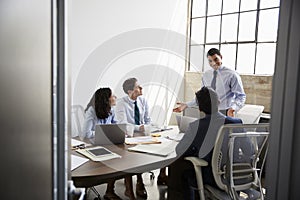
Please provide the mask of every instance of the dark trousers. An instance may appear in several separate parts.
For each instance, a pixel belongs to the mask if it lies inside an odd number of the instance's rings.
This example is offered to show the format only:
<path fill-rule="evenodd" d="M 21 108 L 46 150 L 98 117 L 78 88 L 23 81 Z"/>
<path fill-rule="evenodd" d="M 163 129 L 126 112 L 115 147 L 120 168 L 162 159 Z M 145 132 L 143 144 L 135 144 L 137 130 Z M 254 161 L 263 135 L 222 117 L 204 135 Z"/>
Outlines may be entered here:
<path fill-rule="evenodd" d="M 183 174 L 182 178 L 183 188 L 184 199 L 186 200 L 190 200 L 199 199 L 198 187 L 197 183 L 196 176 L 194 168 L 192 169 L 186 169 Z M 202 171 L 203 184 L 205 185 L 207 184 L 213 187 L 218 188 L 214 180 L 211 167 L 202 167 L 201 171 Z"/>
<path fill-rule="evenodd" d="M 197 188 L 197 184 L 195 170 L 193 169 L 188 169 L 190 170 L 185 170 L 182 176 L 183 189 L 184 199 L 187 200 L 194 200 L 195 198 L 195 193 Z"/>
<path fill-rule="evenodd" d="M 170 178 L 168 182 L 168 200 L 190 200 L 199 199 L 197 182 L 194 168 L 191 162 L 187 161 L 182 158 L 180 158 L 177 160 L 169 166 L 169 178 Z M 204 184 L 208 184 L 212 186 L 216 186 L 216 184 L 213 177 L 212 170 L 210 166 L 206 167 L 202 167 L 202 171 L 203 181 Z"/>

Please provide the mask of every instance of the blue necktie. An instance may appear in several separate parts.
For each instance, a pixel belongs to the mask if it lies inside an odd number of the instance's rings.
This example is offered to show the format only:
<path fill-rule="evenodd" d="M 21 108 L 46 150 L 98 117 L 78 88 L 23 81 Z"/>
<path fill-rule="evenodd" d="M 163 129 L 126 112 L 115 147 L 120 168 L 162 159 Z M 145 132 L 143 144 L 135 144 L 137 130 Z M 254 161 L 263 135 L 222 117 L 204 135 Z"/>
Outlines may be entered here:
<path fill-rule="evenodd" d="M 135 105 L 134 114 L 135 123 L 136 125 L 140 125 L 140 116 L 139 109 L 137 105 L 137 101 L 135 101 L 134 104 Z"/>
<path fill-rule="evenodd" d="M 216 84 L 217 72 L 215 69 L 213 73 L 214 75 L 211 83 L 211 87 L 215 90 L 216 90 Z"/>

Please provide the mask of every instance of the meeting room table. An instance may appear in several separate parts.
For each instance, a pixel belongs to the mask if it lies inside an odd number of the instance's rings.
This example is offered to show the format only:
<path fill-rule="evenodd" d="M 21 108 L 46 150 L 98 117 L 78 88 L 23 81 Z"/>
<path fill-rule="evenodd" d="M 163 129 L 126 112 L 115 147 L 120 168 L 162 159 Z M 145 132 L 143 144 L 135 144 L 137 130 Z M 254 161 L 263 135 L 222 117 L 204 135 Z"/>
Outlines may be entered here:
<path fill-rule="evenodd" d="M 119 179 L 123 178 L 126 174 L 134 174 L 148 172 L 152 170 L 158 169 L 170 165 L 176 158 L 176 153 L 174 152 L 166 156 L 161 156 L 137 152 L 129 151 L 127 149 L 135 145 L 120 144 L 118 145 L 103 145 L 104 147 L 117 154 L 122 157 L 99 162 L 92 161 L 90 160 L 85 163 L 72 171 L 71 172 L 71 176 L 75 186 L 78 187 L 86 188 L 98 185 L 107 182 L 110 178 Z M 177 126 L 172 126 L 170 130 L 166 130 L 161 132 L 157 132 L 160 136 L 165 138 L 171 135 L 175 135 L 179 133 Z M 83 157 L 83 156 L 75 151 L 76 150 L 71 150 L 71 154 Z M 164 145 L 163 144 L 155 144 L 158 145 Z"/>

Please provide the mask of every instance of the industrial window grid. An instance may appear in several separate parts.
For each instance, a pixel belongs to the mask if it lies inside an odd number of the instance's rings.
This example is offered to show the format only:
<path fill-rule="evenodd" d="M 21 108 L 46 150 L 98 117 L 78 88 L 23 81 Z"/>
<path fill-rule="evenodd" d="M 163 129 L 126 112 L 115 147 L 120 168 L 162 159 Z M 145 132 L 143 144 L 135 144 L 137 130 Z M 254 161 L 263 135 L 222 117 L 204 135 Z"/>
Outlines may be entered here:
<path fill-rule="evenodd" d="M 258 31 L 259 27 L 260 11 L 267 10 L 272 10 L 277 9 L 279 14 L 279 5 L 277 6 L 268 7 L 260 8 L 261 0 L 257 0 L 257 9 L 241 10 L 241 4 L 242 0 L 236 0 L 239 4 L 238 11 L 234 12 L 229 12 L 223 13 L 223 4 L 224 0 L 220 0 L 221 6 L 221 13 L 208 15 L 208 0 L 199 0 L 195 3 L 205 2 L 205 14 L 202 16 L 193 16 L 193 7 L 196 0 L 188 0 L 188 10 L 187 35 L 188 35 L 187 39 L 186 58 L 187 58 L 186 63 L 186 67 L 187 71 L 191 71 L 191 47 L 196 46 L 202 46 L 202 54 L 203 58 L 201 58 L 202 65 L 200 70 L 204 73 L 204 68 L 206 60 L 206 46 L 211 45 L 219 46 L 218 47 L 222 53 L 221 45 L 232 44 L 236 46 L 235 53 L 235 65 L 233 69 L 238 70 L 237 62 L 238 58 L 239 46 L 241 44 L 255 44 L 254 68 L 252 74 L 256 74 L 256 69 L 257 47 L 258 44 L 265 44 L 269 43 L 277 45 L 277 32 L 276 35 L 276 40 L 270 40 L 258 41 Z M 255 38 L 254 40 L 248 40 L 239 41 L 239 35 L 240 17 L 242 13 L 250 13 L 252 12 L 256 12 Z M 224 16 L 229 15 L 238 14 L 237 30 L 236 41 L 222 41 L 222 20 Z M 217 17 L 220 16 L 220 24 L 219 42 L 206 42 L 207 38 L 207 19 L 213 17 Z M 204 36 L 203 43 L 192 43 L 192 37 L 193 39 L 192 31 L 193 27 L 192 26 L 192 22 L 196 19 L 205 19 L 204 32 Z M 274 61 L 275 63 L 275 56 Z"/>

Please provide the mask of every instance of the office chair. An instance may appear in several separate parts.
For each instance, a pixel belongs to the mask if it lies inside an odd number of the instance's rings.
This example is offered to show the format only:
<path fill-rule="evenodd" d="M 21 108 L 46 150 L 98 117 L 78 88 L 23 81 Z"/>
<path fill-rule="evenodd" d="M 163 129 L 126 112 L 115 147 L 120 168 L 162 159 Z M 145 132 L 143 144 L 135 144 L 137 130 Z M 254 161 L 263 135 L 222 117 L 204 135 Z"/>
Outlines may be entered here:
<path fill-rule="evenodd" d="M 197 188 L 201 200 L 208 199 L 230 200 L 231 199 L 237 200 L 244 199 L 264 199 L 264 196 L 261 184 L 261 172 L 266 158 L 268 145 L 267 144 L 269 133 L 269 124 L 225 124 L 219 130 L 214 146 L 211 164 L 214 178 L 218 188 L 213 187 L 209 185 L 203 185 L 201 167 L 209 165 L 206 161 L 197 157 L 186 157 L 185 159 L 192 162 L 195 170 L 198 188 Z M 264 157 L 260 156 L 264 150 Z M 262 162 L 259 168 L 258 162 Z"/>
<path fill-rule="evenodd" d="M 80 105 L 72 105 L 71 108 L 71 122 L 72 132 L 71 136 L 74 137 L 80 136 L 82 129 L 83 124 L 85 115 L 84 112 L 84 108 Z"/>
<path fill-rule="evenodd" d="M 72 137 L 82 136 L 81 135 L 81 133 L 83 125 L 85 115 L 84 108 L 80 105 L 72 105 L 71 108 L 71 116 L 72 124 L 71 122 L 72 132 Z M 89 189 L 93 191 L 97 197 L 96 196 L 95 200 L 101 200 L 101 196 L 100 195 L 94 186 L 90 188 L 85 188 L 85 197 L 84 197 L 86 200 L 86 194 L 87 196 L 88 192 Z"/>

